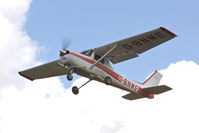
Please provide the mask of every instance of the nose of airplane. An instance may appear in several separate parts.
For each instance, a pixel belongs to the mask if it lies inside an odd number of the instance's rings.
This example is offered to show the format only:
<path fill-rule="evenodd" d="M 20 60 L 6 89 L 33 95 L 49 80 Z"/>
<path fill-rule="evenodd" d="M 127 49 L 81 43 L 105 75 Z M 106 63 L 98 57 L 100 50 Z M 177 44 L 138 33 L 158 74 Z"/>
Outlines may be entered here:
<path fill-rule="evenodd" d="M 66 55 L 69 54 L 70 51 L 66 50 L 61 50 L 60 53 L 60 63 L 64 65 L 66 65 L 68 60 Z"/>
<path fill-rule="evenodd" d="M 65 66 L 66 65 L 68 61 L 66 56 L 60 56 L 60 63 Z"/>
<path fill-rule="evenodd" d="M 61 50 L 60 53 L 60 57 L 65 56 L 63 55 L 69 54 L 70 51 L 66 50 Z"/>

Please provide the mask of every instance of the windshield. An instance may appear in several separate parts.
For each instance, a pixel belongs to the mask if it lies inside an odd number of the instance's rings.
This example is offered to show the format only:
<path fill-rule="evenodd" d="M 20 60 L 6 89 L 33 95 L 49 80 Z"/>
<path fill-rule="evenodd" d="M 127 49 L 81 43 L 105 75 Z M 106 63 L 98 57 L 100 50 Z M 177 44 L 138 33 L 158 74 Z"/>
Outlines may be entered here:
<path fill-rule="evenodd" d="M 93 51 L 91 48 L 90 50 L 86 50 L 80 53 L 86 55 L 91 56 L 91 55 Z"/>
<path fill-rule="evenodd" d="M 107 67 L 108 65 L 109 69 L 113 70 L 113 68 L 111 63 L 108 59 Z"/>

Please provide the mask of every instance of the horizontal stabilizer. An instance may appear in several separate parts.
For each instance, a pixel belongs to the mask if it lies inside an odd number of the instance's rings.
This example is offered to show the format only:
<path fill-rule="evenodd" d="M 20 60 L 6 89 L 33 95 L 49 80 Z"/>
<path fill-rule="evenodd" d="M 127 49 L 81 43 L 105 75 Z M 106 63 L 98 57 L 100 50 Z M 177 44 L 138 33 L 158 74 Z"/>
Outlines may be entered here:
<path fill-rule="evenodd" d="M 132 92 L 127 94 L 123 96 L 121 96 L 125 99 L 130 100 L 134 100 L 142 98 L 143 98 L 145 97 L 141 95 L 134 92 Z"/>
<path fill-rule="evenodd" d="M 170 90 L 171 90 L 173 89 L 165 85 L 161 85 L 159 86 L 144 88 L 142 90 L 143 92 L 147 94 L 160 94 Z"/>

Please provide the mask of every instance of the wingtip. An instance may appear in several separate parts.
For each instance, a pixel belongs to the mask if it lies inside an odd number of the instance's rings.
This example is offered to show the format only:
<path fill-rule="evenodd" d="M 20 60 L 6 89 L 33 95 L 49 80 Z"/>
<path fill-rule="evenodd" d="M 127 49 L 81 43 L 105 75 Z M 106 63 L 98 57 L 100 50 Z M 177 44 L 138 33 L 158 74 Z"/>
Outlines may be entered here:
<path fill-rule="evenodd" d="M 163 27 L 160 27 L 160 29 L 161 29 L 176 37 L 178 35 L 175 34 L 169 30 Z"/>
<path fill-rule="evenodd" d="M 35 79 L 32 79 L 26 76 L 21 72 L 18 72 L 18 74 L 32 81 Z"/>

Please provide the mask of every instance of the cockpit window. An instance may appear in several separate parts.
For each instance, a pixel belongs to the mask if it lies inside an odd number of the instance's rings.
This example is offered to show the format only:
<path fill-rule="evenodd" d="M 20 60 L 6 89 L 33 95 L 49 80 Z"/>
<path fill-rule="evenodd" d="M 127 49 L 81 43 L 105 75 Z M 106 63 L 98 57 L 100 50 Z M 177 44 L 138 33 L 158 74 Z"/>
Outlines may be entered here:
<path fill-rule="evenodd" d="M 86 55 L 88 56 L 92 56 L 91 55 L 93 51 L 94 50 L 87 50 L 80 53 Z"/>
<path fill-rule="evenodd" d="M 102 57 L 100 56 L 96 54 L 95 53 L 94 58 L 96 60 L 98 60 Z M 104 64 L 104 60 L 103 58 L 100 62 L 103 64 Z"/>
<path fill-rule="evenodd" d="M 110 62 L 111 61 L 108 61 L 107 65 L 112 71 L 113 69 L 113 68 Z"/>

